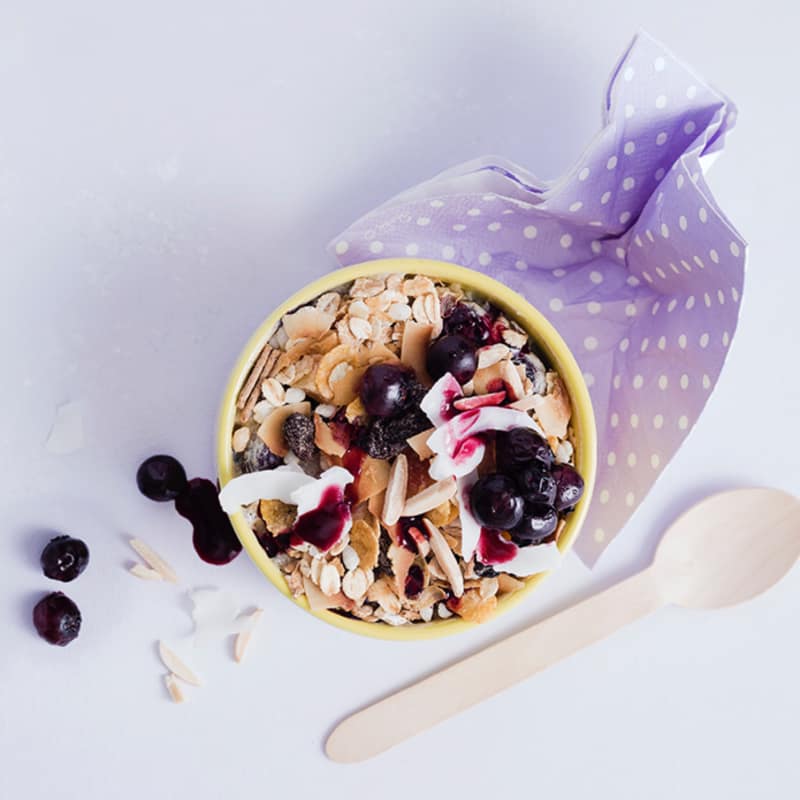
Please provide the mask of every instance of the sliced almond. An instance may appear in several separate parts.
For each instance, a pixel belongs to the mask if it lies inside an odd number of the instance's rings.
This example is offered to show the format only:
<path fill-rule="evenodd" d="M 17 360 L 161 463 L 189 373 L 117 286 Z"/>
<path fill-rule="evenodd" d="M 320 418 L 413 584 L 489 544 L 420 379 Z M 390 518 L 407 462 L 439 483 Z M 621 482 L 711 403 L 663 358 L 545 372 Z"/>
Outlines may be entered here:
<path fill-rule="evenodd" d="M 379 277 L 365 276 L 355 280 L 350 290 L 350 297 L 372 297 L 380 294 L 385 288 L 385 281 Z"/>
<path fill-rule="evenodd" d="M 149 566 L 160 574 L 164 580 L 174 583 L 178 583 L 178 579 L 177 575 L 170 565 L 149 546 L 141 540 L 134 538 L 129 543 L 134 550 Z"/>
<path fill-rule="evenodd" d="M 287 418 L 294 413 L 299 413 L 309 416 L 311 412 L 311 403 L 306 401 L 301 403 L 284 405 L 272 411 L 264 420 L 258 429 L 257 435 L 269 448 L 274 453 L 282 457 L 290 451 L 285 443 L 283 435 L 283 425 Z"/>
<path fill-rule="evenodd" d="M 480 580 L 479 589 L 479 593 L 482 599 L 486 599 L 497 594 L 499 589 L 499 585 L 497 577 L 487 577 Z"/>
<path fill-rule="evenodd" d="M 425 366 L 428 346 L 434 327 L 430 324 L 409 321 L 405 323 L 401 348 L 401 361 L 415 371 L 418 380 L 426 385 L 432 385 Z"/>
<path fill-rule="evenodd" d="M 242 661 L 252 638 L 255 627 L 260 620 L 263 614 L 263 609 L 256 609 L 247 619 L 247 628 L 237 634 L 234 644 L 234 659 L 238 664 Z"/>
<path fill-rule="evenodd" d="M 290 314 L 285 314 L 282 321 L 284 330 L 290 340 L 304 337 L 315 338 L 328 331 L 335 320 L 335 313 L 328 313 L 312 306 L 305 306 Z"/>
<path fill-rule="evenodd" d="M 137 563 L 129 568 L 129 572 L 133 575 L 144 580 L 163 580 L 163 576 L 159 572 L 140 563 Z"/>
<path fill-rule="evenodd" d="M 168 692 L 173 702 L 178 703 L 184 702 L 185 698 L 181 688 L 174 674 L 170 673 L 165 676 L 165 684 Z"/>
<path fill-rule="evenodd" d="M 388 309 L 387 313 L 390 319 L 394 321 L 407 321 L 411 316 L 411 309 L 407 304 L 403 302 L 393 303 Z"/>
<path fill-rule="evenodd" d="M 443 535 L 435 525 L 426 518 L 422 521 L 428 533 L 430 545 L 439 565 L 444 573 L 456 597 L 461 597 L 464 592 L 464 583 L 463 576 L 455 556 Z"/>
<path fill-rule="evenodd" d="M 447 501 L 426 513 L 426 517 L 435 525 L 440 528 L 451 524 L 459 515 L 459 508 L 457 502 Z"/>
<path fill-rule="evenodd" d="M 315 427 L 315 443 L 322 452 L 330 455 L 340 457 L 344 455 L 346 451 L 345 446 L 336 440 L 330 427 L 319 415 L 315 414 L 313 418 Z"/>
<path fill-rule="evenodd" d="M 188 666 L 161 640 L 158 644 L 160 658 L 166 667 L 176 676 L 187 683 L 197 686 L 201 686 L 202 682 Z"/>
<path fill-rule="evenodd" d="M 405 517 L 423 514 L 437 507 L 454 496 L 457 487 L 455 478 L 449 477 L 430 485 L 412 497 L 407 499 L 401 515 Z"/>
<path fill-rule="evenodd" d="M 389 472 L 381 518 L 385 525 L 393 525 L 397 523 L 403 510 L 406 500 L 406 494 L 408 479 L 408 461 L 404 454 L 400 452 L 395 459 Z"/>
<path fill-rule="evenodd" d="M 435 428 L 430 428 L 407 439 L 407 443 L 420 459 L 426 460 L 431 458 L 434 454 L 427 444 L 428 439 L 435 430 Z"/>

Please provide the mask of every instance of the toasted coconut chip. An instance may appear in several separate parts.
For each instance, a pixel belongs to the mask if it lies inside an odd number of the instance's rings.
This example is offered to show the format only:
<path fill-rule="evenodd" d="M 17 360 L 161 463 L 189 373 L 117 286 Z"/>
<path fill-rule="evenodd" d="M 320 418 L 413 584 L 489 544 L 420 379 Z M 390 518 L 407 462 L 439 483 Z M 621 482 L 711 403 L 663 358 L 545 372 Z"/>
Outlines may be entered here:
<path fill-rule="evenodd" d="M 493 616 L 497 606 L 497 598 L 494 596 L 482 599 L 478 590 L 474 589 L 467 592 L 460 598 L 455 601 L 448 602 L 448 608 L 466 620 L 475 623 L 481 623 L 485 622 Z"/>
<path fill-rule="evenodd" d="M 498 590 L 500 594 L 509 594 L 523 589 L 526 585 L 524 581 L 518 579 L 506 573 L 499 573 L 497 577 L 498 585 Z"/>
<path fill-rule="evenodd" d="M 149 566 L 160 574 L 164 580 L 174 583 L 178 583 L 178 579 L 177 575 L 170 565 L 150 547 L 140 539 L 134 538 L 129 543 L 134 550 Z"/>
<path fill-rule="evenodd" d="M 481 579 L 479 585 L 479 593 L 482 599 L 486 599 L 497 594 L 499 589 L 499 583 L 497 577 L 487 577 Z"/>
<path fill-rule="evenodd" d="M 414 603 L 414 607 L 420 611 L 433 606 L 447 597 L 447 593 L 441 586 L 431 585 L 426 587 Z"/>
<path fill-rule="evenodd" d="M 129 572 L 133 575 L 141 579 L 148 580 L 163 580 L 162 574 L 157 571 L 146 566 L 140 563 L 137 563 L 129 568 Z"/>
<path fill-rule="evenodd" d="M 405 323 L 401 348 L 401 361 L 413 369 L 418 380 L 426 386 L 430 386 L 432 382 L 427 372 L 426 361 L 428 346 L 434 328 L 432 324 L 410 322 Z"/>
<path fill-rule="evenodd" d="M 354 606 L 353 601 L 348 598 L 341 592 L 330 596 L 325 595 L 309 578 L 303 577 L 303 589 L 308 601 L 310 610 L 315 611 L 330 609 L 340 608 L 346 611 L 351 611 Z"/>
<path fill-rule="evenodd" d="M 382 512 L 385 496 L 385 490 L 374 495 L 367 501 L 367 507 L 370 513 L 376 517 L 379 518 Z"/>
<path fill-rule="evenodd" d="M 499 343 L 480 348 L 477 352 L 478 361 L 477 365 L 479 369 L 483 369 L 493 365 L 503 360 L 510 359 L 512 353 L 508 346 Z"/>
<path fill-rule="evenodd" d="M 457 518 L 459 513 L 457 504 L 450 499 L 425 514 L 426 518 L 430 520 L 435 525 L 440 528 L 450 524 Z"/>
<path fill-rule="evenodd" d="M 454 478 L 450 477 L 435 483 L 407 500 L 403 509 L 402 516 L 407 517 L 420 515 L 432 510 L 455 495 L 457 486 Z"/>
<path fill-rule="evenodd" d="M 284 315 L 282 322 L 285 331 L 290 340 L 305 337 L 315 338 L 328 331 L 335 320 L 335 313 L 330 313 L 311 306 L 305 306 L 290 314 Z"/>
<path fill-rule="evenodd" d="M 502 360 L 482 369 L 478 369 L 473 377 L 473 382 L 475 389 L 475 393 L 479 395 L 493 393 L 498 391 L 505 390 L 509 399 L 513 402 L 523 397 L 524 389 L 521 378 L 514 365 L 509 360 Z"/>
<path fill-rule="evenodd" d="M 166 675 L 164 679 L 167 690 L 173 702 L 178 703 L 184 702 L 185 698 L 181 688 L 174 674 L 171 673 Z"/>
<path fill-rule="evenodd" d="M 315 414 L 313 418 L 315 426 L 315 443 L 322 452 L 329 455 L 340 457 L 345 454 L 346 449 L 340 442 L 336 440 L 330 427 L 319 415 Z"/>
<path fill-rule="evenodd" d="M 333 397 L 333 392 L 329 382 L 332 371 L 340 364 L 350 364 L 355 363 L 358 357 L 358 348 L 344 343 L 333 348 L 324 355 L 319 362 L 315 377 L 316 386 L 323 397 L 330 401 Z"/>
<path fill-rule="evenodd" d="M 387 577 L 382 577 L 370 586 L 367 593 L 367 599 L 371 602 L 377 603 L 383 611 L 389 614 L 399 614 L 402 606 L 401 602 L 390 581 Z"/>
<path fill-rule="evenodd" d="M 430 545 L 440 567 L 451 586 L 456 597 L 461 597 L 464 592 L 463 576 L 455 556 L 446 540 L 438 528 L 426 518 L 423 521 L 429 536 Z"/>
<path fill-rule="evenodd" d="M 383 522 L 387 525 L 393 525 L 398 522 L 406 500 L 406 493 L 408 481 L 408 462 L 405 454 L 401 453 L 394 460 L 389 473 L 385 494 L 385 498 L 381 516 Z"/>
<path fill-rule="evenodd" d="M 426 460 L 431 458 L 434 454 L 432 450 L 428 447 L 427 442 L 430 435 L 434 432 L 435 428 L 431 428 L 407 439 L 407 443 L 420 459 Z"/>
<path fill-rule="evenodd" d="M 568 425 L 571 417 L 571 407 L 568 395 L 561 379 L 553 373 L 548 373 L 547 379 L 548 385 L 548 393 L 544 396 L 537 396 L 537 405 L 534 405 L 535 412 L 546 434 L 560 439 L 566 437 Z"/>
<path fill-rule="evenodd" d="M 367 456 L 363 461 L 356 485 L 357 503 L 368 501 L 371 497 L 384 491 L 387 487 L 389 479 L 390 466 L 387 461 Z"/>
<path fill-rule="evenodd" d="M 258 608 L 247 618 L 248 628 L 238 633 L 234 642 L 234 659 L 237 663 L 241 663 L 252 638 L 255 627 L 259 621 L 263 614 L 263 609 Z"/>
<path fill-rule="evenodd" d="M 394 587 L 397 594 L 401 597 L 405 597 L 405 584 L 409 570 L 416 558 L 416 554 L 405 547 L 394 544 L 389 546 L 388 556 L 392 566 L 392 571 L 394 575 Z"/>
<path fill-rule="evenodd" d="M 264 420 L 258 429 L 257 435 L 269 448 L 274 453 L 282 457 L 286 456 L 289 451 L 283 436 L 283 425 L 287 418 L 296 412 L 309 416 L 311 412 L 311 404 L 306 401 L 301 403 L 284 405 L 272 411 Z"/>
<path fill-rule="evenodd" d="M 345 410 L 345 416 L 348 422 L 353 422 L 358 418 L 366 415 L 366 410 L 361 400 L 358 396 L 348 404 Z"/>
<path fill-rule="evenodd" d="M 332 402 L 337 405 L 347 405 L 356 398 L 361 380 L 367 367 L 363 366 L 355 367 L 349 364 L 341 364 L 336 366 L 330 374 L 329 383 L 332 393 Z"/>
<path fill-rule="evenodd" d="M 526 334 L 509 327 L 503 330 L 502 335 L 504 342 L 514 349 L 520 349 L 527 343 L 528 339 Z"/>
<path fill-rule="evenodd" d="M 201 686 L 202 682 L 190 668 L 161 640 L 158 644 L 160 658 L 166 667 L 176 676 L 187 683 L 197 686 Z"/>
<path fill-rule="evenodd" d="M 350 532 L 350 546 L 358 553 L 360 569 L 371 570 L 377 565 L 379 552 L 379 531 L 376 526 L 370 525 L 365 519 L 356 519 Z"/>
<path fill-rule="evenodd" d="M 535 408 L 541 400 L 541 397 L 536 395 L 528 395 L 508 405 L 507 407 L 516 410 L 525 411 L 529 411 Z"/>
<path fill-rule="evenodd" d="M 297 507 L 278 500 L 261 500 L 259 503 L 259 513 L 265 524 L 268 531 L 273 534 L 282 534 L 291 528 L 296 520 L 297 516 Z"/>

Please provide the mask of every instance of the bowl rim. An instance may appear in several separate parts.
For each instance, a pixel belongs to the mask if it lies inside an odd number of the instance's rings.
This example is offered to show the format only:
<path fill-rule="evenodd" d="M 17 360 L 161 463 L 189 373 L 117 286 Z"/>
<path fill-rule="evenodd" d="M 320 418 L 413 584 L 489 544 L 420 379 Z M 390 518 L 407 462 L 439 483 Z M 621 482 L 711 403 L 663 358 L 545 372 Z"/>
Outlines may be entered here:
<path fill-rule="evenodd" d="M 593 407 L 583 375 L 571 351 L 555 328 L 536 307 L 515 291 L 494 278 L 460 265 L 428 259 L 408 257 L 381 259 L 360 263 L 330 272 L 306 285 L 274 309 L 250 337 L 238 357 L 226 385 L 217 422 L 216 449 L 219 486 L 223 487 L 234 476 L 232 450 L 230 444 L 236 416 L 236 398 L 252 366 L 283 315 L 323 294 L 360 277 L 389 273 L 420 274 L 452 284 L 459 284 L 490 300 L 525 330 L 563 381 L 572 405 L 572 424 L 577 442 L 576 466 L 584 479 L 585 487 L 581 500 L 568 518 L 558 544 L 563 556 L 571 549 L 585 520 L 592 497 L 596 474 L 597 440 Z M 311 611 L 305 596 L 293 597 L 281 572 L 262 548 L 241 511 L 229 515 L 237 536 L 253 562 L 281 593 L 309 613 L 329 624 L 352 633 L 385 640 L 404 641 L 432 639 L 467 631 L 478 626 L 455 615 L 449 619 L 398 626 L 378 624 L 343 616 L 329 610 Z M 525 579 L 526 586 L 500 600 L 492 620 L 515 607 L 531 594 L 551 572 L 542 572 Z"/>

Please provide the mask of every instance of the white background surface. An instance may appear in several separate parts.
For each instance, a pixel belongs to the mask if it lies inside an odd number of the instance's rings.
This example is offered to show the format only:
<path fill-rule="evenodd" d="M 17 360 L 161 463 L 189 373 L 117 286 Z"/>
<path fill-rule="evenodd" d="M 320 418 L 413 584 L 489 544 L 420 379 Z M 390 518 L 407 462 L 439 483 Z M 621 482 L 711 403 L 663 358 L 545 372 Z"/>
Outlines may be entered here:
<path fill-rule="evenodd" d="M 650 558 L 659 531 L 684 505 L 716 488 L 755 483 L 800 490 L 797 413 L 800 409 L 797 130 L 797 5 L 792 3 L 670 2 L 544 2 L 262 3 L 37 3 L 7 0 L 0 9 L 0 349 L 2 359 L 0 559 L 0 758 L 4 798 L 40 798 L 437 797 L 796 798 L 800 768 L 797 756 L 800 572 L 796 570 L 769 594 L 739 609 L 706 613 L 668 609 L 372 763 L 343 767 L 326 762 L 320 747 L 338 717 L 634 570 Z M 179 455 L 192 475 L 212 475 L 212 428 L 222 385 L 241 344 L 271 307 L 330 264 L 322 248 L 348 222 L 394 193 L 461 160 L 485 153 L 499 153 L 553 178 L 574 160 L 599 125 L 600 97 L 610 68 L 640 25 L 665 42 L 740 104 L 739 125 L 709 179 L 723 207 L 752 245 L 740 327 L 716 392 L 691 437 L 626 530 L 591 574 L 573 557 L 531 602 L 483 630 L 439 642 L 397 645 L 357 638 L 321 624 L 282 599 L 243 556 L 227 568 L 211 568 L 193 557 L 188 523 L 137 494 L 133 474 L 142 457 L 161 450 Z M 196 660 L 208 683 L 179 708 L 167 701 L 154 645 L 159 636 L 178 641 L 190 628 L 181 592 L 196 584 L 235 588 L 246 603 L 266 606 L 264 625 L 244 664 L 235 665 L 223 643 Z M 38 553 L 52 530 L 79 534 L 92 546 L 92 566 L 68 591 L 85 613 L 82 637 L 64 650 L 46 646 L 32 631 L 29 611 L 40 595 L 57 587 L 38 570 Z M 140 534 L 173 562 L 184 580 L 180 588 L 139 582 L 125 573 L 128 534 Z M 58 403 L 81 402 L 87 447 L 72 456 L 49 456 L 43 446 Z"/>

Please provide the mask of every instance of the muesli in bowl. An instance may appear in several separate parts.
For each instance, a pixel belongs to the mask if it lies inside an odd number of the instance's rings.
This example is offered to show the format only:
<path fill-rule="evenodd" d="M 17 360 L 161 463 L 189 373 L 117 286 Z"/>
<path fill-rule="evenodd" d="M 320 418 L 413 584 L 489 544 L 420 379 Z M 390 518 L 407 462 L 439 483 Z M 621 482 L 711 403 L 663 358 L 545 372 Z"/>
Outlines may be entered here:
<path fill-rule="evenodd" d="M 500 310 L 496 294 L 516 296 L 507 288 L 463 268 L 410 259 L 369 265 L 368 273 L 355 276 L 281 313 L 254 353 L 247 370 L 236 370 L 235 408 L 223 408 L 220 500 L 248 550 L 278 569 L 287 591 L 312 610 L 381 629 L 437 626 L 446 621 L 483 622 L 534 579 L 560 565 L 565 532 L 590 483 L 593 466 L 593 429 L 577 432 L 573 414 L 574 392 L 541 346 L 517 320 L 534 309 Z M 580 381 L 581 404 L 588 405 L 585 387 Z M 475 290 L 475 284 L 487 282 L 493 291 Z"/>

